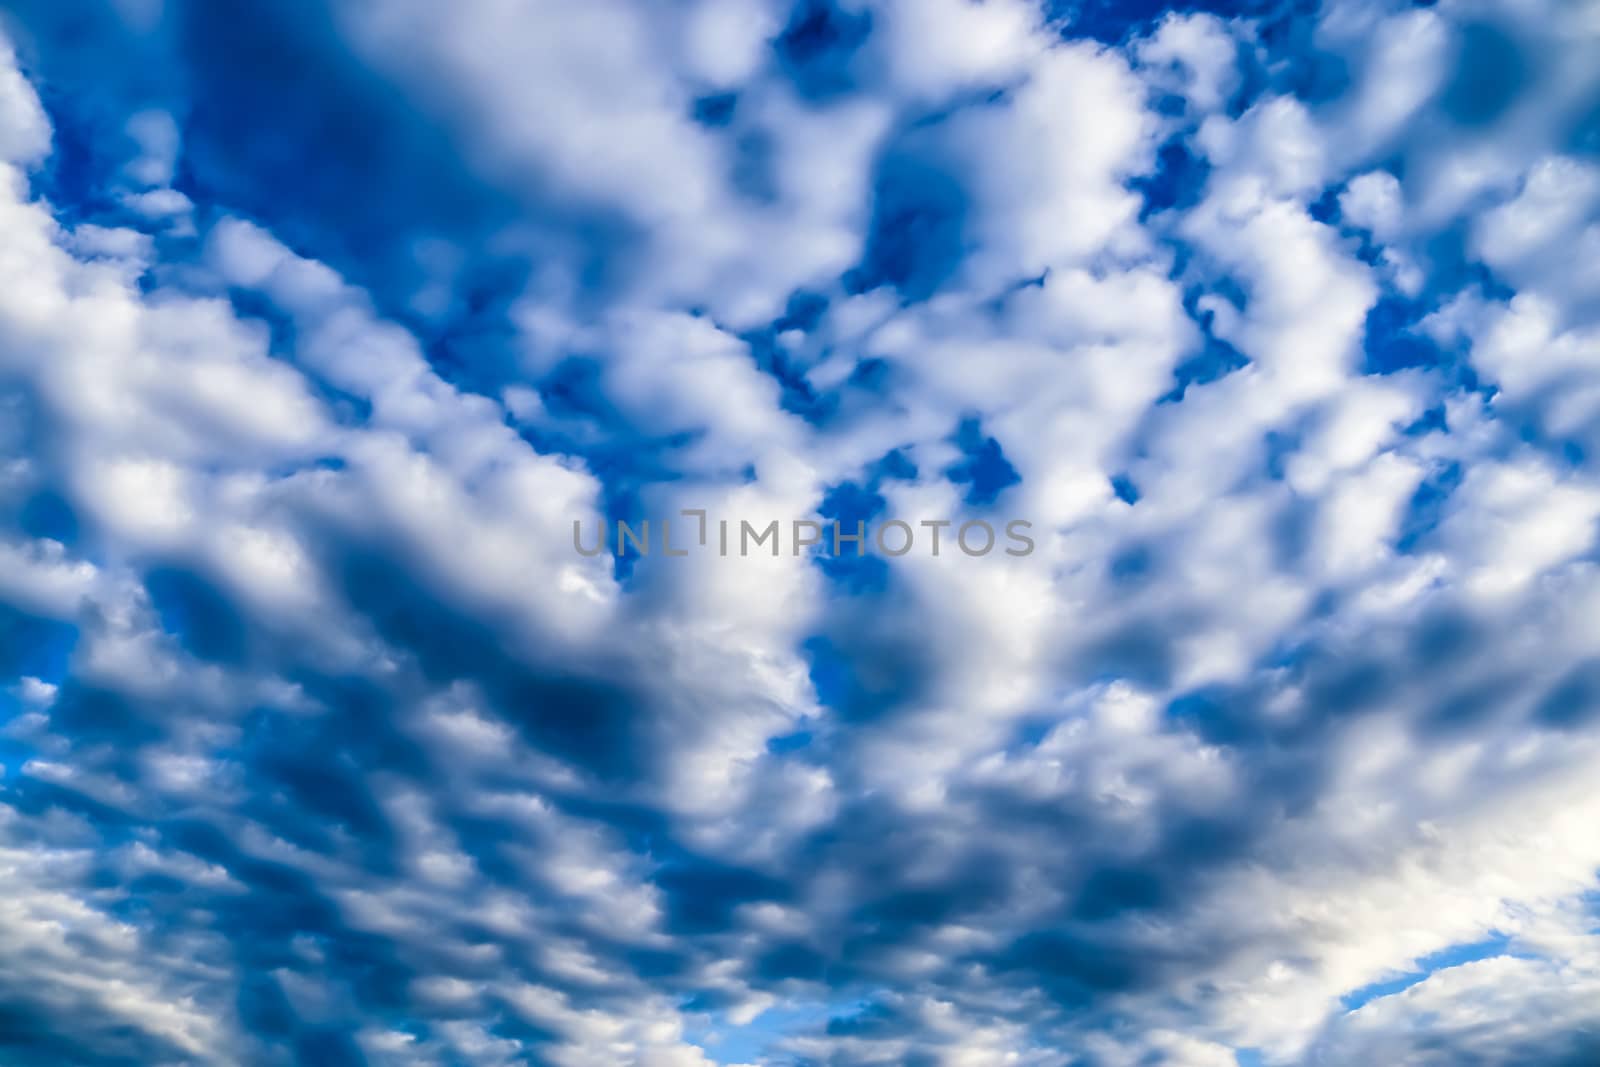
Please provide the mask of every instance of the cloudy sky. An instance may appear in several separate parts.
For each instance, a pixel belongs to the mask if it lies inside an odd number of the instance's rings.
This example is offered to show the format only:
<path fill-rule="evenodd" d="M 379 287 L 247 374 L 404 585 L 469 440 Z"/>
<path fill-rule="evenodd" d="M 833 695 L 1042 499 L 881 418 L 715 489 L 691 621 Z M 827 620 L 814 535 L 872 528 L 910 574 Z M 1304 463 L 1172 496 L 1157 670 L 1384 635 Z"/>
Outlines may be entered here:
<path fill-rule="evenodd" d="M 1183 0 L 489 0 L 0 0 L 0 1063 L 10 1066 L 558 1067 L 1576 1067 L 1600 1063 L 1600 13 L 1596 0 Z M 1031 522 L 1033 553 L 793 551 L 581 556 L 572 535 L 685 510 L 756 523 Z"/>

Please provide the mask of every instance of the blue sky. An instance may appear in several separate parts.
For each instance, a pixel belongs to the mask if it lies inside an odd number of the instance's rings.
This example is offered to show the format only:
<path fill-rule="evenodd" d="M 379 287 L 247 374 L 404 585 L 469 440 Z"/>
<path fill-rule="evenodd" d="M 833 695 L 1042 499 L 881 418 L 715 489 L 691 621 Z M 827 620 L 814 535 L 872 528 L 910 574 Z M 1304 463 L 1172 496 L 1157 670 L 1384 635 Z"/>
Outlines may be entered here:
<path fill-rule="evenodd" d="M 1600 568 L 1600 11 L 1591 0 L 1182 4 L 1005 0 L 383 0 L 0 0 L 0 1063 L 10 1065 L 550 1065 L 554 1067 L 1303 1067 L 1594 1064 L 1600 1056 Z M 683 508 L 738 522 L 1031 523 L 1033 552 L 798 552 L 584 557 L 571 533 L 676 518 Z"/>

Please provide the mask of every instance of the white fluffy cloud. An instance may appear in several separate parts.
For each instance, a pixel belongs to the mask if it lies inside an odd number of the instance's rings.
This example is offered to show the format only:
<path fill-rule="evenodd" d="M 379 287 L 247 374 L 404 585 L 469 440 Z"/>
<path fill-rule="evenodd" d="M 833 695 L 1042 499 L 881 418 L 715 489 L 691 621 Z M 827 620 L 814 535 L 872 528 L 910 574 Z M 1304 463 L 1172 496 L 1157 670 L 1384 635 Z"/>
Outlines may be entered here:
<path fill-rule="evenodd" d="M 50 121 L 14 56 L 0 55 L 0 511 L 0 664 L 0 784 L 0 1041 L 28 1062 L 621 1064 L 1224 1064 L 1250 1052 L 1273 1064 L 1586 1062 L 1596 1049 L 1593 833 L 1600 735 L 1595 528 L 1600 516 L 1600 342 L 1594 315 L 1600 184 L 1584 129 L 1596 22 L 1583 6 L 1329 3 L 1306 33 L 1203 13 L 1136 26 L 1120 47 L 1072 39 L 1025 2 L 811 5 L 705 0 L 674 16 L 627 4 L 332 5 L 345 57 L 459 149 L 463 167 L 519 213 L 494 240 L 528 259 L 479 349 L 440 325 L 478 250 L 419 234 L 430 286 L 395 299 L 378 272 L 185 180 L 183 110 L 132 104 L 96 215 L 52 169 Z M 712 519 L 815 519 L 850 489 L 888 519 L 1029 518 L 1039 549 L 1026 557 L 915 554 L 850 570 L 803 555 L 615 561 L 572 552 L 571 530 L 704 508 Z M 1505 84 L 1462 84 L 1474 48 L 1505 59 Z"/>

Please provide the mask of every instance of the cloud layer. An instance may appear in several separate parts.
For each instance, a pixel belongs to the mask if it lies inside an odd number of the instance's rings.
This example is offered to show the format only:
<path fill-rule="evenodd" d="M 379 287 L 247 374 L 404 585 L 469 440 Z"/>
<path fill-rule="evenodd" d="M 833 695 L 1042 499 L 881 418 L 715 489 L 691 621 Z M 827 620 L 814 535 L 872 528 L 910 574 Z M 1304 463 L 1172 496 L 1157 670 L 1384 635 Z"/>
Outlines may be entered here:
<path fill-rule="evenodd" d="M 1180 5 L 944 0 L 244 3 L 13 0 L 0 15 L 0 922 L 0 1059 L 9 1064 L 766 1065 L 837 1067 L 1591 1064 L 1600 1056 L 1600 566 L 1600 9 L 1586 1 Z M 688 509 L 733 519 L 1032 521 L 1032 554 L 581 556 L 571 532 Z"/>

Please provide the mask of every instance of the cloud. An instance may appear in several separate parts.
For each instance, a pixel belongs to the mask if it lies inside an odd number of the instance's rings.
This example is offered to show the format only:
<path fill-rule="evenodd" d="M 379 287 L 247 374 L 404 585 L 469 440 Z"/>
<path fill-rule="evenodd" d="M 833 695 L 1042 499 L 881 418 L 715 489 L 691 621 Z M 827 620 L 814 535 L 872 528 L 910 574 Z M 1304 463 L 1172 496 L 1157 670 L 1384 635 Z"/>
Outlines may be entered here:
<path fill-rule="evenodd" d="M 1597 722 L 1595 284 L 1581 253 L 1595 231 L 1593 20 L 1573 6 L 1331 3 L 1293 18 L 1261 10 L 1115 15 L 1080 5 L 704 0 L 673 16 L 619 0 L 597 5 L 298 4 L 273 12 L 185 3 L 89 11 L 80 54 L 44 5 L 19 5 L 0 64 L 0 620 L 0 1059 L 28 1063 L 1083 1065 L 1582 1063 L 1594 1055 Z M 689 540 L 688 507 L 716 520 L 1031 521 L 1032 554 L 936 555 L 580 556 L 571 532 L 668 519 Z"/>

